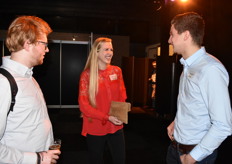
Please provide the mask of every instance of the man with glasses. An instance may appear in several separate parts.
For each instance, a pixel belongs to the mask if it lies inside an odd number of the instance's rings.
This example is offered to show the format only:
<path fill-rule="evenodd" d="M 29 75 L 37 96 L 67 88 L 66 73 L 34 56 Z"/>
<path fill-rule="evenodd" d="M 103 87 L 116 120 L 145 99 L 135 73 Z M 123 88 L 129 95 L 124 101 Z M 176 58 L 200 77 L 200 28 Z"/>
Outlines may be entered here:
<path fill-rule="evenodd" d="M 37 41 L 37 42 L 45 45 L 45 49 L 49 48 L 48 47 L 48 43 L 46 42 L 41 41 Z"/>
<path fill-rule="evenodd" d="M 14 110 L 7 115 L 11 102 L 11 89 L 8 80 L 0 73 L 0 164 L 14 164 L 18 163 L 23 164 L 45 164 L 56 163 L 59 157 L 60 150 L 48 150 L 50 145 L 52 144 L 53 138 L 52 125 L 49 118 L 46 105 L 43 96 L 42 92 L 38 84 L 32 75 L 34 66 L 42 64 L 46 53 L 50 51 L 47 46 L 47 37 L 52 31 L 48 24 L 40 18 L 33 16 L 22 16 L 15 19 L 11 24 L 8 30 L 6 40 L 6 45 L 11 53 L 11 56 L 3 57 L 3 63 L 1 67 L 5 69 L 13 75 L 17 84 L 18 88 Z"/>

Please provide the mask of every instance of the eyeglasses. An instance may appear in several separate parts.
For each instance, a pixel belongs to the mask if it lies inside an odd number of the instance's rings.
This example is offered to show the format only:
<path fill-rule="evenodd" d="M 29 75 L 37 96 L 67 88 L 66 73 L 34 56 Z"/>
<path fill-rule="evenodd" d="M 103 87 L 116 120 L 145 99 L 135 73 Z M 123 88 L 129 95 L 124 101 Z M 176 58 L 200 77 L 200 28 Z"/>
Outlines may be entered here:
<path fill-rule="evenodd" d="M 45 51 L 48 47 L 48 43 L 46 42 L 41 41 L 37 41 L 37 42 L 42 44 L 45 45 Z"/>

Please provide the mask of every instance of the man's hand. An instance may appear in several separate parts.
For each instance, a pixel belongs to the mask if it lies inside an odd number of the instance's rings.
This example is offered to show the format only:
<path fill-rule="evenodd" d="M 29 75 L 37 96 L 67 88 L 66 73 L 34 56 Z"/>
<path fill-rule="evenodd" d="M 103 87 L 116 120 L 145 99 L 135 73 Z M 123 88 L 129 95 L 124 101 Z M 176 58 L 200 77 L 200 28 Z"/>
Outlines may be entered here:
<path fill-rule="evenodd" d="M 55 163 L 53 164 L 57 163 L 58 158 L 59 160 L 59 154 L 60 156 L 61 152 L 60 150 L 49 150 L 46 152 L 47 151 L 41 152 L 39 153 L 41 157 L 41 164 L 49 164 L 53 163 L 51 164 Z"/>
<path fill-rule="evenodd" d="M 174 120 L 167 128 L 167 133 L 170 139 L 173 141 L 174 139 L 173 135 L 174 131 Z"/>
<path fill-rule="evenodd" d="M 196 160 L 192 158 L 193 157 L 189 154 L 184 154 L 180 156 L 181 163 L 184 164 L 195 164 L 196 162 Z"/>

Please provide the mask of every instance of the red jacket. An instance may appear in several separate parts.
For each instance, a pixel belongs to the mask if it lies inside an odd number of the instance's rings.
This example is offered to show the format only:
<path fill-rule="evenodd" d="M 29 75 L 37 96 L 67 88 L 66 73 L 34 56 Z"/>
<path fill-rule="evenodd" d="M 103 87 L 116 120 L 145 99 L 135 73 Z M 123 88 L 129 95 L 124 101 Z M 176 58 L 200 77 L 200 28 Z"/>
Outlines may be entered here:
<path fill-rule="evenodd" d="M 89 85 L 89 69 L 83 71 L 80 78 L 79 89 L 79 98 L 78 98 L 80 109 L 83 114 L 83 122 L 82 135 L 86 136 L 87 134 L 96 135 L 105 135 L 109 133 L 114 133 L 118 130 L 123 128 L 123 125 L 115 125 L 108 120 L 109 115 L 108 115 L 110 107 L 111 101 L 116 101 L 125 102 L 126 98 L 126 91 L 122 75 L 122 72 L 120 68 L 116 66 L 109 65 L 106 70 L 99 70 L 98 92 L 96 96 L 96 108 L 92 107 L 90 104 L 88 96 L 89 95 L 88 91 Z"/>

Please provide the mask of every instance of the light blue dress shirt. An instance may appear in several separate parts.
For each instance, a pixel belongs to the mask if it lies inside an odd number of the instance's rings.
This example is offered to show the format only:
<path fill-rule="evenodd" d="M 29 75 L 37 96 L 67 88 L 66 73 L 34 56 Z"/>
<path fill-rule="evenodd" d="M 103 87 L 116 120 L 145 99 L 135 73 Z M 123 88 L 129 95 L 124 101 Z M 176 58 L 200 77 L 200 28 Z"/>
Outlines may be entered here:
<path fill-rule="evenodd" d="M 179 91 L 177 107 L 177 112 L 175 120 L 174 133 L 174 137 L 177 142 L 188 145 L 197 144 L 190 154 L 195 160 L 200 161 L 212 153 L 232 132 L 232 117 L 229 93 L 228 91 L 229 77 L 226 70 L 219 60 L 212 56 L 206 53 L 205 48 L 203 47 L 200 49 L 186 60 L 185 61 L 182 57 L 180 61 L 183 64 L 184 68 L 180 78 Z"/>
<path fill-rule="evenodd" d="M 35 79 L 32 76 L 33 73 L 32 70 L 23 65 L 12 60 L 8 57 L 3 57 L 3 63 L 2 67 L 8 70 L 14 77 L 18 86 L 18 92 L 16 96 L 16 103 L 12 112 L 9 113 L 7 118 L 7 113 L 9 109 L 11 101 L 11 93 L 10 86 L 8 80 L 4 76 L 0 74 L 0 164 L 36 164 L 37 158 L 36 154 L 33 152 L 38 152 L 48 150 L 48 147 L 52 144 L 53 138 L 52 125 L 49 118 L 46 105 L 44 99 L 43 95 L 39 86 Z"/>

